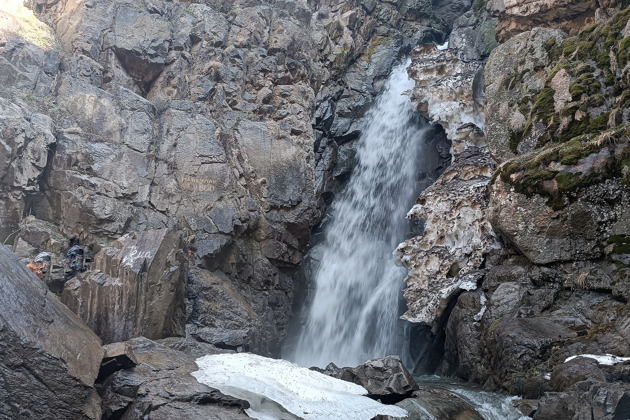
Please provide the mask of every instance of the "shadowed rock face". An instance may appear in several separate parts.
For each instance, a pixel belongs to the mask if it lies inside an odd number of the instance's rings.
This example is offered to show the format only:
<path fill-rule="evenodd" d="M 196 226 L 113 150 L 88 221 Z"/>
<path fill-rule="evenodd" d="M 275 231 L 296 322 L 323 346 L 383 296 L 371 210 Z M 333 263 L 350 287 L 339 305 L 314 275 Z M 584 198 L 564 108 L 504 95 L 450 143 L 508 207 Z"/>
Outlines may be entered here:
<path fill-rule="evenodd" d="M 107 343 L 122 341 L 139 336 L 156 339 L 184 335 L 185 311 L 184 294 L 185 290 L 187 261 L 183 257 L 181 235 L 173 231 L 162 229 L 128 234 L 114 242 L 111 247 L 103 248 L 94 256 L 93 270 L 80 274 L 66 283 L 61 299 L 70 309 L 76 313 Z"/>
<path fill-rule="evenodd" d="M 100 399 L 92 387 L 97 376 L 103 352 L 99 338 L 75 315 L 50 293 L 37 277 L 4 246 L 0 246 L 0 341 L 0 419 L 34 418 L 43 419 L 73 418 L 80 419 L 100 419 Z"/>

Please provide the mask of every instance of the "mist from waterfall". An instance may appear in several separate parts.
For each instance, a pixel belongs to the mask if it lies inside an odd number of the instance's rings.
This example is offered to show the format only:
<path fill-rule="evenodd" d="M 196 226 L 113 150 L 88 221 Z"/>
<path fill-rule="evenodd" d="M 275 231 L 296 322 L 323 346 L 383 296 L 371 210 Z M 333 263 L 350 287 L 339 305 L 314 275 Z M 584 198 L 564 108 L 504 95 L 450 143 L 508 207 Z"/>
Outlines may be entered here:
<path fill-rule="evenodd" d="M 331 362 L 341 366 L 356 366 L 368 359 L 401 353 L 399 301 L 406 270 L 394 265 L 392 254 L 397 245 L 404 239 L 407 228 L 406 213 L 416 198 L 417 163 L 425 135 L 429 130 L 428 124 L 422 122 L 412 110 L 408 96 L 402 93 L 413 88 L 414 82 L 408 78 L 406 71 L 408 61 L 394 68 L 383 92 L 365 118 L 361 137 L 358 141 L 357 152 L 358 162 L 345 189 L 332 204 L 330 211 L 332 219 L 325 227 L 325 240 L 311 251 L 320 264 L 315 275 L 315 292 L 311 307 L 292 354 L 286 355 L 293 361 L 304 366 L 324 366 Z"/>

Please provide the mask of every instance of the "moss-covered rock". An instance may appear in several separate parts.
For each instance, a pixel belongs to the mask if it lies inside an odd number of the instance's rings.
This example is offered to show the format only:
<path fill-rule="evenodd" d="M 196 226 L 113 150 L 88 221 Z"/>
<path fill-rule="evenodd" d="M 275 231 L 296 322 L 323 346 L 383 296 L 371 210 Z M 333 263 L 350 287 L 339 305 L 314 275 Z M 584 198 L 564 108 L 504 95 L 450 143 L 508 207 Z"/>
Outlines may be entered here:
<path fill-rule="evenodd" d="M 628 171 L 630 160 L 627 155 L 629 149 L 628 140 L 630 133 L 630 124 L 618 128 L 606 131 L 599 135 L 583 135 L 561 144 L 551 144 L 523 157 L 511 160 L 498 168 L 493 179 L 499 178 L 504 182 L 512 184 L 516 192 L 530 196 L 536 194 L 548 199 L 547 203 L 553 210 L 559 210 L 578 196 L 579 190 L 607 179 L 618 178 Z"/>
<path fill-rule="evenodd" d="M 630 17 L 630 7 L 616 14 L 609 22 L 587 27 L 574 37 L 566 38 L 555 36 L 551 30 L 536 30 L 518 36 L 501 46 L 491 55 L 486 70 L 488 143 L 492 156 L 500 162 L 522 156 L 499 168 L 497 175 L 504 182 L 511 183 L 517 192 L 529 195 L 537 194 L 547 198 L 547 205 L 556 210 L 563 208 L 575 195 L 576 190 L 610 178 L 621 178 L 630 186 L 630 169 L 623 153 L 629 136 L 630 86 L 624 67 L 630 54 L 630 37 L 624 37 L 624 31 Z M 606 162 L 581 170 L 585 161 Z M 530 82 L 533 76 L 538 84 Z M 571 168 L 576 165 L 581 169 Z"/>
<path fill-rule="evenodd" d="M 538 138 L 545 131 L 547 123 L 553 119 L 546 116 L 554 113 L 553 93 L 549 88 L 547 79 L 555 64 L 550 45 L 561 44 L 565 36 L 560 30 L 537 28 L 529 32 L 518 35 L 493 50 L 485 67 L 486 106 L 485 104 L 487 142 L 491 155 L 497 162 L 501 163 L 522 153 L 528 153 L 536 146 Z M 531 118 L 530 114 L 535 104 L 535 118 Z M 539 95 L 547 87 L 544 93 Z"/>

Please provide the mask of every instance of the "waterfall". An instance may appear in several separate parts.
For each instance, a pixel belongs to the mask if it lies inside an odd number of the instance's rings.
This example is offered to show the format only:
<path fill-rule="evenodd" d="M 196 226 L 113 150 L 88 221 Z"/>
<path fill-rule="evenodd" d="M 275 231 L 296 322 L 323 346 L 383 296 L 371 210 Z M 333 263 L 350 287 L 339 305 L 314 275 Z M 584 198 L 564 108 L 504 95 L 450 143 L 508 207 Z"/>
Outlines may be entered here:
<path fill-rule="evenodd" d="M 315 292 L 311 308 L 290 359 L 303 366 L 324 366 L 331 362 L 341 366 L 356 366 L 368 359 L 400 353 L 399 300 L 406 269 L 395 266 L 391 253 L 405 237 L 407 226 L 405 216 L 417 195 L 416 180 L 418 171 L 417 164 L 424 138 L 429 127 L 412 111 L 408 97 L 402 93 L 413 88 L 414 82 L 408 78 L 406 71 L 408 62 L 394 68 L 382 94 L 364 119 L 362 134 L 357 147 L 358 163 L 345 189 L 331 206 L 332 220 L 325 226 L 324 241 L 313 250 L 319 257 L 319 266 L 315 275 Z"/>

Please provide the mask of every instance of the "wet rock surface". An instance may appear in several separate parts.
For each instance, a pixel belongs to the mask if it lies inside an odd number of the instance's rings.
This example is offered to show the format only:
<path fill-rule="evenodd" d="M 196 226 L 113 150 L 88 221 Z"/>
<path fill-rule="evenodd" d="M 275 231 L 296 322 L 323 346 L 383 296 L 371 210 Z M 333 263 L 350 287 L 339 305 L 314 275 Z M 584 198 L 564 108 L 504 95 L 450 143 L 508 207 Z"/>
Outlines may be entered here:
<path fill-rule="evenodd" d="M 413 397 L 396 404 L 407 410 L 409 415 L 403 419 L 423 420 L 436 419 L 442 420 L 453 419 L 460 419 L 481 420 L 483 418 L 467 401 L 448 391 L 439 389 L 433 390 L 424 389 L 419 391 L 414 392 Z"/>
<path fill-rule="evenodd" d="M 380 359 L 370 360 L 363 364 L 353 368 L 349 367 L 339 368 L 332 363 L 324 369 L 314 368 L 313 369 L 332 377 L 354 383 L 362 386 L 368 391 L 367 395 L 371 398 L 376 399 L 386 404 L 393 404 L 411 396 L 413 392 L 418 390 L 418 385 L 397 355 Z"/>
<path fill-rule="evenodd" d="M 100 399 L 93 388 L 103 354 L 100 340 L 79 318 L 66 308 L 18 258 L 3 245 L 0 248 L 0 283 L 2 287 L 0 300 L 0 418 L 7 419 L 30 418 L 53 419 L 58 418 L 101 419 Z"/>

